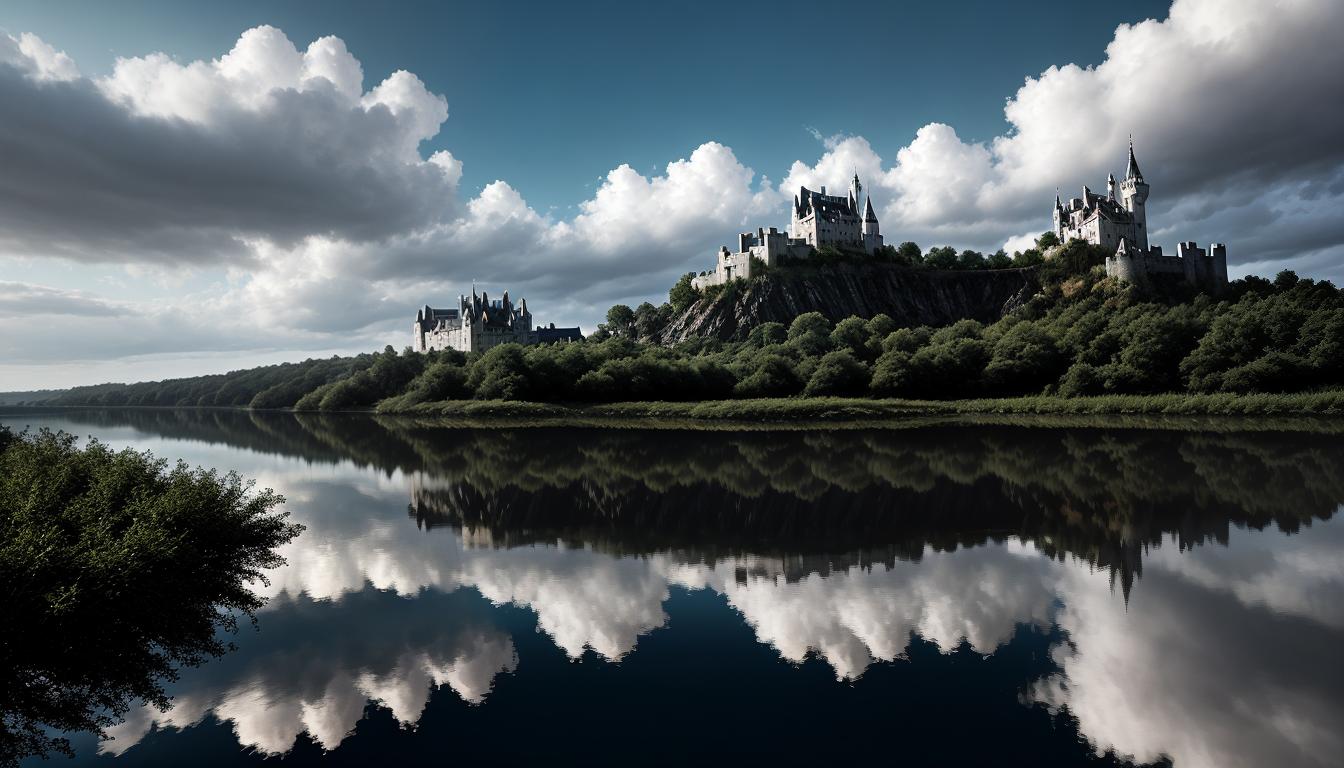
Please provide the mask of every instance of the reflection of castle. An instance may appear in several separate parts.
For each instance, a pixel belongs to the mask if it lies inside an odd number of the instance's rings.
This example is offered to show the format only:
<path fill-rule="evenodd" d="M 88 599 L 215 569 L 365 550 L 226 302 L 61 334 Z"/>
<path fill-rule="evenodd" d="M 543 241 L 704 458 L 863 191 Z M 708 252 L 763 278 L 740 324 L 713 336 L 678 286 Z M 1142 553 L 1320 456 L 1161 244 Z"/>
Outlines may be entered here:
<path fill-rule="evenodd" d="M 532 344 L 582 340 L 579 327 L 557 328 L 553 323 L 546 327 L 534 329 L 526 299 L 521 299 L 518 306 L 513 305 L 506 290 L 501 300 L 490 301 L 484 291 L 478 296 L 474 290 L 470 301 L 464 295 L 459 297 L 459 307 L 450 309 L 436 309 L 427 305 L 418 311 L 413 327 L 413 350 L 420 352 L 434 350 L 453 349 L 465 352 L 483 351 L 504 343 Z"/>
<path fill-rule="evenodd" d="M 1145 282 L 1153 275 L 1175 276 L 1194 286 L 1216 292 L 1227 286 L 1226 247 L 1220 243 L 1212 244 L 1207 251 L 1192 242 L 1179 243 L 1176 257 L 1164 255 L 1160 246 L 1149 247 L 1145 206 L 1150 189 L 1138 167 L 1131 141 L 1125 177 L 1119 185 L 1120 196 L 1117 200 L 1117 185 L 1114 175 L 1108 175 L 1107 195 L 1093 193 L 1085 185 L 1081 197 L 1062 202 L 1057 194 L 1053 215 L 1053 229 L 1062 244 L 1075 238 L 1114 250 L 1114 255 L 1107 257 L 1105 265 L 1108 276 L 1131 282 Z"/>
<path fill-rule="evenodd" d="M 832 246 L 874 252 L 884 244 L 870 197 L 865 197 L 859 177 L 855 173 L 848 195 L 844 197 L 826 195 L 825 186 L 818 192 L 801 187 L 798 195 L 794 196 L 790 232 L 785 234 L 773 227 L 739 234 L 737 252 L 731 254 L 725 245 L 719 250 L 714 271 L 701 274 L 692 280 L 692 286 L 698 289 L 752 276 L 753 260 L 770 268 L 788 260 L 805 258 L 818 248 Z"/>

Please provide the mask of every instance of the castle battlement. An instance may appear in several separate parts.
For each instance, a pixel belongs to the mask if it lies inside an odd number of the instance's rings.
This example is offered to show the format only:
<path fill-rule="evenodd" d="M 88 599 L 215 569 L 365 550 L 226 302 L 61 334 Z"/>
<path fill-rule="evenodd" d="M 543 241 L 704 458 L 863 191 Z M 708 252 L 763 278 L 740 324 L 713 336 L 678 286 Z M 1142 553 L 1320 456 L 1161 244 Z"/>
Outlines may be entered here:
<path fill-rule="evenodd" d="M 1149 247 L 1146 223 L 1146 202 L 1150 192 L 1137 163 L 1131 141 L 1124 179 L 1118 185 L 1113 175 L 1108 176 L 1106 195 L 1094 193 L 1085 185 L 1081 196 L 1064 203 L 1057 194 L 1053 214 L 1054 231 L 1062 244 L 1074 239 L 1114 249 L 1115 253 L 1105 259 L 1106 275 L 1125 281 L 1142 283 L 1157 275 L 1176 277 L 1200 288 L 1217 293 L 1227 286 L 1226 246 L 1220 243 L 1212 244 L 1207 251 L 1192 241 L 1179 243 L 1175 256 L 1164 255 L 1160 246 Z"/>
<path fill-rule="evenodd" d="M 717 251 L 715 270 L 705 272 L 693 279 L 692 284 L 696 289 L 727 283 L 735 278 L 751 278 L 753 258 L 770 267 L 787 261 L 805 258 L 815 250 L 828 245 L 850 248 L 860 248 L 869 253 L 875 252 L 884 243 L 870 198 L 863 197 L 861 183 L 856 173 L 846 197 L 827 195 L 824 186 L 819 192 L 802 187 L 794 199 L 791 225 L 788 233 L 779 232 L 775 227 L 739 234 L 737 252 L 732 252 L 724 245 Z"/>

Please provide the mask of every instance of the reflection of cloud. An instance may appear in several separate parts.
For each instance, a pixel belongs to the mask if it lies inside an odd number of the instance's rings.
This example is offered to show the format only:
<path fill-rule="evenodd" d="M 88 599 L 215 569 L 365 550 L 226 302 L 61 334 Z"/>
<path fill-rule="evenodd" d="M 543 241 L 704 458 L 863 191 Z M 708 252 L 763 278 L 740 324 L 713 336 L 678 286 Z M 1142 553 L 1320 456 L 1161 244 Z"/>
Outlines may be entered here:
<path fill-rule="evenodd" d="M 1169 570 L 1210 590 L 1230 592 L 1247 607 L 1264 607 L 1276 613 L 1298 616 L 1337 628 L 1344 628 L 1344 602 L 1339 599 L 1344 581 L 1344 525 L 1321 523 L 1292 538 L 1290 546 L 1264 546 L 1275 541 L 1276 537 L 1262 539 L 1240 531 L 1232 534 L 1238 541 L 1226 548 L 1202 548 L 1197 557 L 1187 556 L 1171 546 L 1155 550 L 1147 562 L 1147 567 Z"/>
<path fill-rule="evenodd" d="M 988 655 L 1010 639 L 1018 623 L 1046 624 L 1054 596 L 1055 564 L 1036 555 L 1034 547 L 1013 542 L 1003 547 L 965 549 L 955 552 L 925 551 L 919 563 L 898 561 L 888 568 L 854 569 L 824 575 L 813 573 L 791 584 L 771 569 L 769 563 L 754 558 L 735 558 L 695 572 L 674 566 L 668 569 L 674 580 L 687 586 L 704 585 L 724 594 L 755 631 L 758 639 L 775 647 L 788 661 L 800 662 L 813 651 L 833 667 L 839 679 L 858 678 L 874 660 L 893 660 L 904 653 L 913 632 L 949 652 L 965 640 L 975 651 Z M 765 574 L 741 581 L 724 578 L 738 569 Z"/>
<path fill-rule="evenodd" d="M 572 659 L 588 648 L 614 662 L 633 652 L 642 636 L 668 622 L 663 607 L 672 586 L 714 590 L 742 615 L 759 639 L 793 662 L 815 653 L 843 680 L 861 676 L 870 664 L 905 654 L 912 632 L 950 651 L 964 640 L 979 654 L 994 653 L 1022 623 L 1057 621 L 1070 640 L 1052 650 L 1061 672 L 1036 687 L 1035 698 L 1070 710 L 1094 745 L 1151 760 L 1167 753 L 1180 765 L 1313 765 L 1344 749 L 1344 742 L 1330 724 L 1344 719 L 1344 670 L 1337 662 L 1344 598 L 1344 522 L 1318 522 L 1294 536 L 1232 529 L 1226 547 L 1204 545 L 1184 552 L 1169 542 L 1143 553 L 1143 576 L 1127 605 L 1106 574 L 1078 561 L 1055 562 L 1019 541 L 940 553 L 926 547 L 919 562 L 843 570 L 843 556 L 827 555 L 835 571 L 798 577 L 783 560 L 746 555 L 705 559 L 693 551 L 620 558 L 579 546 L 491 547 L 488 529 L 472 534 L 473 546 L 449 527 L 419 530 L 407 516 L 409 477 L 344 464 L 319 465 L 195 443 L 135 440 L 138 447 L 212 466 L 232 467 L 287 496 L 293 519 L 309 528 L 284 551 L 290 564 L 273 572 L 260 632 L 237 653 L 187 674 L 168 713 L 140 710 L 114 730 L 113 750 L 124 750 L 155 725 L 189 726 L 211 712 L 232 723 L 241 742 L 268 751 L 284 751 L 301 731 L 332 747 L 356 724 L 369 697 L 382 700 L 403 723 L 417 721 L 430 687 L 447 684 L 469 703 L 484 700 L 496 675 L 518 667 L 511 639 L 495 628 L 492 609 L 464 585 L 494 602 L 534 610 L 538 626 Z"/>
<path fill-rule="evenodd" d="M 469 550 L 461 579 L 475 586 L 486 597 L 498 603 L 515 603 L 536 611 L 539 625 L 570 658 L 578 658 L 586 647 L 613 661 L 634 649 L 638 637 L 662 625 L 667 620 L 661 604 L 668 598 L 668 581 L 655 571 L 652 562 L 634 558 L 615 558 L 585 550 L 533 547 L 511 550 Z"/>
<path fill-rule="evenodd" d="M 1205 547 L 1180 553 L 1160 549 L 1145 570 L 1141 590 L 1136 590 L 1127 609 L 1103 576 L 1066 568 L 1059 589 L 1064 606 L 1057 620 L 1073 642 L 1053 650 L 1062 672 L 1037 689 L 1036 697 L 1054 706 L 1066 705 L 1078 717 L 1080 729 L 1100 750 L 1111 749 L 1147 762 L 1168 754 L 1178 766 L 1323 766 L 1344 751 L 1338 723 L 1344 722 L 1344 671 L 1339 662 L 1338 607 L 1344 588 L 1338 567 L 1312 555 L 1332 549 L 1337 559 L 1341 525 L 1324 522 L 1293 537 L 1236 532 L 1226 549 Z"/>
<path fill-rule="evenodd" d="M 263 631 L 253 638 L 241 638 L 239 651 L 199 669 L 173 692 L 173 707 L 164 714 L 145 706 L 131 713 L 125 722 L 108 731 L 115 741 L 103 745 L 103 750 L 118 754 L 137 743 L 153 725 L 183 728 L 197 723 L 209 712 L 232 724 L 240 743 L 268 753 L 285 752 L 304 731 L 325 748 L 334 748 L 358 722 L 369 699 L 381 701 L 404 725 L 417 722 L 432 689 L 445 685 L 470 704 L 484 701 L 497 674 L 514 671 L 518 662 L 511 638 L 487 624 L 490 608 L 468 594 L 428 593 L 409 600 L 387 592 L 368 589 L 337 602 L 281 597 L 262 619 Z"/>

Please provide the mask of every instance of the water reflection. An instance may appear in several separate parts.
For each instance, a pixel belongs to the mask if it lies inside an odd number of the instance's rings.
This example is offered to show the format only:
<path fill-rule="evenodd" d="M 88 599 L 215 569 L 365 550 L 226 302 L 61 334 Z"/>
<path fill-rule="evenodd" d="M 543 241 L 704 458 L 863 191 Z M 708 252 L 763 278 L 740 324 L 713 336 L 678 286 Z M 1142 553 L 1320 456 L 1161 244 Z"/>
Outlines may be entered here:
<path fill-rule="evenodd" d="M 837 727 L 905 707 L 906 740 L 931 742 L 927 756 L 946 762 L 1010 759 L 1015 748 L 1038 764 L 1170 759 L 1177 765 L 1328 765 L 1344 748 L 1334 723 L 1344 721 L 1344 674 L 1337 650 L 1344 639 L 1344 526 L 1332 519 L 1344 496 L 1344 437 L 1329 432 L 932 426 L 897 431 L 740 433 L 450 429 L 408 420 L 198 411 L 89 412 L 42 417 L 42 423 L 240 471 L 285 494 L 307 533 L 286 547 L 287 566 L 273 574 L 259 632 L 235 654 L 182 677 L 170 712 L 135 712 L 106 749 L 131 760 L 141 744 L 171 743 L 173 728 L 227 721 L 239 744 L 272 754 L 306 743 L 337 751 L 413 738 L 429 746 L 450 723 L 435 712 L 502 732 L 534 703 L 608 690 L 614 701 L 588 699 L 581 713 L 560 703 L 536 729 L 568 727 L 633 708 L 704 726 L 700 714 L 731 705 L 736 739 L 751 743 L 753 724 L 789 706 Z M 944 695 L 969 712 L 983 699 L 998 708 L 957 727 L 990 736 L 984 754 L 950 739 L 934 705 Z M 368 737 L 373 699 L 409 730 Z M 751 754 L 798 757 L 811 747 L 774 740 Z M 875 755 L 880 742 L 858 736 L 828 753 Z M 612 749 L 658 736 L 637 723 L 612 738 Z M 682 668 L 678 654 L 712 628 L 709 649 Z M 937 670 L 932 679 L 911 704 L 911 680 Z M 561 760 L 608 759 L 558 748 Z M 703 694 L 676 689 L 679 677 L 693 680 Z M 745 646 L 722 617 L 747 629 Z M 788 664 L 772 668 L 752 647 Z M 717 656 L 734 661 L 716 676 Z"/>

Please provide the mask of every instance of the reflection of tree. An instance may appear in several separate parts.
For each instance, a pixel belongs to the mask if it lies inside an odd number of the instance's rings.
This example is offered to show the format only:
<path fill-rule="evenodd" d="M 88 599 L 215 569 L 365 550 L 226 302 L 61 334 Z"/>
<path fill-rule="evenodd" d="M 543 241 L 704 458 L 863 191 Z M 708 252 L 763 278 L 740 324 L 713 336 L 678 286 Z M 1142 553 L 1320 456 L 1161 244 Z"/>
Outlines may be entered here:
<path fill-rule="evenodd" d="M 419 474 L 412 512 L 422 524 L 487 529 L 497 545 L 562 540 L 597 545 L 617 552 L 694 551 L 699 559 L 745 552 L 780 556 L 805 570 L 829 568 L 826 552 L 858 552 L 863 563 L 915 557 L 927 546 L 943 550 L 1019 535 L 1052 555 L 1071 554 L 1113 571 L 1126 589 L 1141 569 L 1142 550 L 1171 533 L 1184 548 L 1209 540 L 1225 541 L 1230 525 L 1277 526 L 1290 532 L 1309 520 L 1329 517 L 1344 498 L 1344 479 L 1335 470 L 1344 458 L 1344 436 L 1327 432 L 1265 430 L 1266 421 L 1224 422 L 1223 431 L 1080 427 L 1064 429 L 1011 425 L 934 425 L 891 430 L 750 432 L 536 428 L 522 429 L 449 428 L 416 420 L 346 414 L 302 415 L 224 411 L 131 410 L 111 413 L 67 412 L 68 418 L 130 424 L 148 431 L 330 461 L 338 460 Z"/>
<path fill-rule="evenodd" d="M 1211 539 L 1224 542 L 1231 524 L 1294 530 L 1304 522 L 1330 516 L 1344 496 L 1344 479 L 1332 470 L 1344 457 L 1344 439 L 1323 435 L 1272 433 L 1187 433 L 1154 431 L 936 427 L 896 432 L 767 433 L 573 432 L 540 434 L 530 431 L 458 432 L 449 450 L 434 451 L 434 435 L 405 429 L 395 433 L 417 444 L 428 465 L 414 492 L 412 512 L 422 524 L 489 529 L 496 544 L 565 540 L 601 545 L 616 551 L 695 550 L 702 558 L 744 552 L 795 556 L 861 550 L 868 562 L 917 557 L 926 545 L 942 551 L 1013 535 L 1032 540 L 1049 555 L 1071 554 L 1114 571 L 1126 589 L 1141 569 L 1141 551 L 1170 533 L 1183 548 Z"/>

